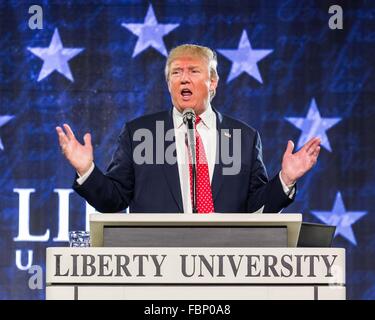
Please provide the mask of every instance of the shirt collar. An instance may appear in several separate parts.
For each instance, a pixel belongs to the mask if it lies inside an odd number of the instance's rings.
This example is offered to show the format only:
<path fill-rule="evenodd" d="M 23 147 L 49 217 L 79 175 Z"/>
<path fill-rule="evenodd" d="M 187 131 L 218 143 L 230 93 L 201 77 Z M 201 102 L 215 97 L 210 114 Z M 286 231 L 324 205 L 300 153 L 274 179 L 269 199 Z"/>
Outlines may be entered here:
<path fill-rule="evenodd" d="M 211 105 L 209 104 L 206 110 L 200 115 L 201 121 L 205 126 L 209 129 L 213 127 L 213 121 L 215 121 L 214 112 L 212 109 Z M 183 125 L 183 117 L 181 112 L 179 112 L 174 106 L 173 111 L 173 116 L 175 123 L 176 127 L 179 128 Z"/>

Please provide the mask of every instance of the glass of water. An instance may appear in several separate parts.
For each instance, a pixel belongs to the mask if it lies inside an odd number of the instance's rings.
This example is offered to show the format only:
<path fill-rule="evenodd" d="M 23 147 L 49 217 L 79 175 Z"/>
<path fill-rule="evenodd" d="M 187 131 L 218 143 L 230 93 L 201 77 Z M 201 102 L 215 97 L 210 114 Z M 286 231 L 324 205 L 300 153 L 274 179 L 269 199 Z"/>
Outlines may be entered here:
<path fill-rule="evenodd" d="M 69 243 L 70 247 L 90 247 L 90 232 L 88 231 L 70 231 L 69 234 Z"/>

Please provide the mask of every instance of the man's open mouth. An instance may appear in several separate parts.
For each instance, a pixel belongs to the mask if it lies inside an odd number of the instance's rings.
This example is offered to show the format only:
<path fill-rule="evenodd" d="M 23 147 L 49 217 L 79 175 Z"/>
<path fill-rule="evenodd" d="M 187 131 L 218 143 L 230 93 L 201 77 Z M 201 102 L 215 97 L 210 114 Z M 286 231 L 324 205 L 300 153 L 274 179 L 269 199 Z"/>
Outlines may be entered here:
<path fill-rule="evenodd" d="M 182 89 L 181 92 L 182 97 L 185 98 L 190 98 L 192 96 L 192 92 L 188 89 Z"/>

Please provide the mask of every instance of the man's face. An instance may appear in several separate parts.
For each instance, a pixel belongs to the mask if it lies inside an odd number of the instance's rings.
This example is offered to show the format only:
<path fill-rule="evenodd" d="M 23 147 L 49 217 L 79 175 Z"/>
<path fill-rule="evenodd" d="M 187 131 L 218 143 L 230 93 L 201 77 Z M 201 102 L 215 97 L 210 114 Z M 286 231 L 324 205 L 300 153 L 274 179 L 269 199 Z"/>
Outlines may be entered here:
<path fill-rule="evenodd" d="M 187 108 L 193 108 L 196 114 L 202 114 L 206 109 L 210 100 L 210 91 L 216 89 L 218 81 L 210 78 L 208 62 L 206 58 L 194 56 L 182 56 L 172 61 L 170 66 L 168 88 L 171 95 L 173 105 L 181 112 Z"/>

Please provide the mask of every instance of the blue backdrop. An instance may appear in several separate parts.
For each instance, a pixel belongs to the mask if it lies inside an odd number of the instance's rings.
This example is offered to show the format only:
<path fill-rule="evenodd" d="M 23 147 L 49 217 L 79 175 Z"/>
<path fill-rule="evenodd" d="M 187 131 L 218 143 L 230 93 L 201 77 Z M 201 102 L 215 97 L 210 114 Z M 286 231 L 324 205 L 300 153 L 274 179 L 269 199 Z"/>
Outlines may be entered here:
<path fill-rule="evenodd" d="M 374 146 L 375 100 L 374 73 L 375 9 L 373 1 L 310 1 L 306 0 L 258 1 L 89 1 L 1 1 L 0 7 L 0 299 L 44 299 L 44 273 L 41 287 L 33 276 L 38 275 L 38 268 L 30 269 L 32 265 L 45 269 L 45 248 L 51 246 L 66 246 L 68 230 L 85 229 L 88 208 L 82 199 L 71 191 L 74 173 L 59 151 L 55 127 L 67 121 L 81 139 L 85 132 L 92 132 L 96 163 L 104 169 L 109 162 L 120 129 L 125 122 L 142 115 L 170 108 L 171 104 L 163 74 L 167 51 L 181 43 L 196 43 L 212 47 L 218 54 L 220 83 L 212 105 L 220 111 L 245 121 L 260 131 L 264 147 L 264 158 L 271 177 L 280 170 L 281 158 L 289 138 L 299 145 L 314 134 L 322 138 L 322 148 L 318 163 L 313 170 L 298 182 L 299 190 L 296 200 L 285 212 L 302 212 L 305 220 L 337 225 L 334 245 L 347 249 L 347 297 L 351 299 L 375 299 L 375 217 L 375 156 Z M 343 29 L 330 30 L 328 7 L 337 3 L 344 11 Z M 33 4 L 39 4 L 43 10 L 43 29 L 30 29 L 28 9 Z"/>

